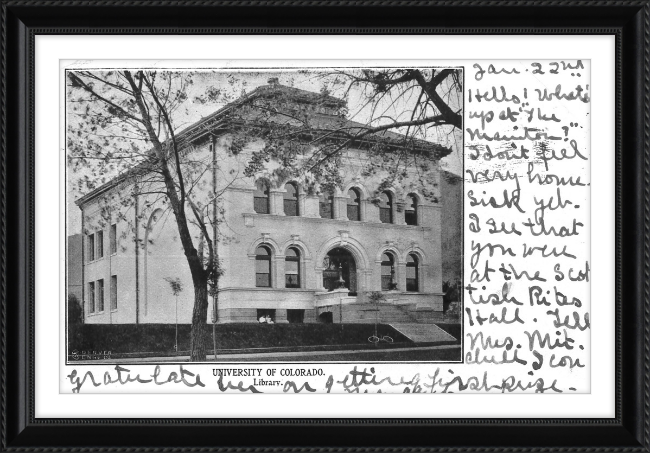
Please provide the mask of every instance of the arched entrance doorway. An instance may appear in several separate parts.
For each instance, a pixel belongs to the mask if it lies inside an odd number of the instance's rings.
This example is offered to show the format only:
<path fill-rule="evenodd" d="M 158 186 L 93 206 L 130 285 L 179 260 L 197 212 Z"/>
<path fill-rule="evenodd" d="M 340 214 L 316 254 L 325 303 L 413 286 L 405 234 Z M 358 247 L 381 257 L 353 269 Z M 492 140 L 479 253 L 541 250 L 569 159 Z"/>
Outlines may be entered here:
<path fill-rule="evenodd" d="M 356 296 L 357 290 L 357 269 L 355 260 L 350 251 L 343 248 L 338 247 L 329 251 L 323 262 L 323 287 L 329 291 L 339 288 L 339 280 L 341 275 L 345 283 L 344 286 L 349 289 L 350 295 Z"/>

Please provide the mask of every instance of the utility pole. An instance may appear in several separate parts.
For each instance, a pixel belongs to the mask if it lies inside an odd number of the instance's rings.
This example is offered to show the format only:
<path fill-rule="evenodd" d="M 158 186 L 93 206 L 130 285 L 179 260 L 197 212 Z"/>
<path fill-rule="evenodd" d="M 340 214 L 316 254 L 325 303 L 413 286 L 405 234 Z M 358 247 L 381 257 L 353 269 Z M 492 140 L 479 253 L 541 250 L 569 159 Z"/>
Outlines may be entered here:
<path fill-rule="evenodd" d="M 347 287 L 345 287 L 345 282 L 342 275 L 342 263 L 339 262 L 339 274 L 338 285 L 339 289 L 343 289 Z M 343 333 L 342 309 L 342 297 L 340 293 L 339 295 L 339 314 L 341 329 L 341 333 Z"/>
<path fill-rule="evenodd" d="M 213 229 L 213 258 L 218 261 L 218 248 L 217 225 L 217 163 L 216 138 L 213 134 L 211 148 L 212 146 L 213 172 L 213 198 L 212 205 L 213 217 L 212 221 Z M 213 302 L 212 327 L 213 346 L 214 360 L 216 361 L 217 357 L 216 324 L 218 319 L 217 314 L 217 302 L 218 280 L 219 277 L 215 271 L 215 276 L 213 280 L 213 292 L 212 296 Z M 217 263 L 212 263 L 213 267 L 217 265 Z"/>

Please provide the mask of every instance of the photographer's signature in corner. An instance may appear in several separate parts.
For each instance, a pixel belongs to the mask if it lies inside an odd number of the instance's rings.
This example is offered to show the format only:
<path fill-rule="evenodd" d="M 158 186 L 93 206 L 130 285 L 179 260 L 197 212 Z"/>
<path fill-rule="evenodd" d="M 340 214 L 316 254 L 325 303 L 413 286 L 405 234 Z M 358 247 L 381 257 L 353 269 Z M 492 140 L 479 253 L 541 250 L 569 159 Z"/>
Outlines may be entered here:
<path fill-rule="evenodd" d="M 111 358 L 111 351 L 95 350 L 78 350 L 74 349 L 76 350 L 71 351 L 70 358 L 75 361 L 84 360 L 103 360 Z"/>

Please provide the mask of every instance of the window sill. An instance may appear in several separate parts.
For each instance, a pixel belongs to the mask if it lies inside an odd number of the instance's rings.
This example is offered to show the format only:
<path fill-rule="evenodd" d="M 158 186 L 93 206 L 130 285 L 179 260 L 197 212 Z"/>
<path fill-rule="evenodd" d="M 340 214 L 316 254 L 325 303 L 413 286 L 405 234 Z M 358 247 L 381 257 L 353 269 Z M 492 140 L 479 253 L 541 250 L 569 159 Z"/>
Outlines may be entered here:
<path fill-rule="evenodd" d="M 105 311 L 100 311 L 98 312 L 88 313 L 87 317 L 92 317 L 105 314 Z"/>
<path fill-rule="evenodd" d="M 287 220 L 288 219 L 299 219 L 304 222 L 325 223 L 329 223 L 337 225 L 350 225 L 352 224 L 374 228 L 393 229 L 414 230 L 431 231 L 432 227 L 427 227 L 415 225 L 362 221 L 323 218 L 319 217 L 297 216 L 291 216 L 271 214 L 244 213 L 241 215 L 245 218 L 270 218 Z"/>
<path fill-rule="evenodd" d="M 225 288 L 220 288 L 219 290 L 220 292 L 231 291 L 267 291 L 300 292 L 312 292 L 319 291 L 318 289 L 298 288 L 286 288 L 264 287 L 227 287 Z"/>

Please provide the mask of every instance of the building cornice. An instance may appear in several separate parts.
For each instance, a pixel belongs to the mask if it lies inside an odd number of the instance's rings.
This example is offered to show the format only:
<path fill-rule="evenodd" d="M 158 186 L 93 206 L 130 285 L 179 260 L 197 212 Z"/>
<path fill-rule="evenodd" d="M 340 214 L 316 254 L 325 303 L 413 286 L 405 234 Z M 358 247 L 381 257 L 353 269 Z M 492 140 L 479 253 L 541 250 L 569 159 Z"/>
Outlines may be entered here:
<path fill-rule="evenodd" d="M 263 128 L 268 126 L 258 121 L 252 121 L 234 120 L 228 116 L 238 108 L 253 99 L 263 96 L 271 96 L 276 91 L 284 89 L 295 90 L 297 99 L 301 96 L 307 98 L 311 96 L 313 103 L 315 99 L 321 99 L 318 94 L 281 86 L 262 86 L 234 101 L 177 133 L 177 139 L 181 149 L 186 149 L 206 136 L 222 135 L 242 126 Z M 326 135 L 328 140 L 340 141 L 351 140 L 351 144 L 361 149 L 383 143 L 396 150 L 409 148 L 422 153 L 436 152 L 434 159 L 438 160 L 450 154 L 452 150 L 441 145 L 423 140 L 414 140 L 408 145 L 396 143 L 401 134 L 388 132 L 396 137 L 386 136 L 369 135 L 357 140 L 341 131 Z M 149 171 L 144 168 L 144 164 L 139 164 L 85 195 L 74 201 L 83 210 L 83 205 L 129 178 Z M 367 128 L 367 126 L 350 120 L 346 120 L 350 129 L 360 129 Z M 325 102 L 334 103 L 345 101 L 329 96 L 322 98 Z M 317 133 L 327 133 L 333 130 L 323 127 L 310 129 Z M 309 134 L 302 134 L 309 138 Z"/>
<path fill-rule="evenodd" d="M 268 214 L 244 213 L 241 215 L 245 218 L 270 219 L 282 221 L 290 221 L 293 219 L 298 219 L 301 221 L 313 223 L 330 223 L 328 224 L 350 227 L 355 227 L 359 226 L 386 229 L 394 229 L 420 231 L 432 231 L 433 229 L 429 227 L 414 225 L 409 225 L 390 223 L 345 220 L 335 219 L 330 219 L 318 217 L 296 216 L 291 216 Z"/>

